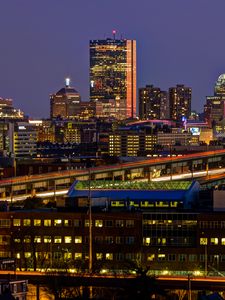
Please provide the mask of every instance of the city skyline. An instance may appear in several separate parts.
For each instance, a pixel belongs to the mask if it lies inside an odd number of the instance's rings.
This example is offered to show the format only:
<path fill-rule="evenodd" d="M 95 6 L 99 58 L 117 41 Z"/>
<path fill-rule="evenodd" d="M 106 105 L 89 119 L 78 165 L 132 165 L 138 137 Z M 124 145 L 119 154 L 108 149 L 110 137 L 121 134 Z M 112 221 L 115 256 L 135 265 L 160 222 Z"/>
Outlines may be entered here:
<path fill-rule="evenodd" d="M 213 95 L 214 85 L 219 75 L 225 72 L 225 65 L 223 56 L 225 44 L 221 38 L 223 34 L 223 13 L 225 6 L 224 1 L 218 0 L 214 2 L 201 0 L 197 2 L 192 0 L 181 3 L 177 0 L 173 0 L 168 3 L 162 0 L 156 2 L 143 0 L 138 2 L 134 1 L 110 1 L 106 3 L 101 0 L 97 0 L 93 3 L 88 1 L 72 1 L 62 2 L 58 0 L 50 0 L 47 4 L 42 1 L 37 3 L 26 0 L 19 2 L 9 1 L 1 4 L 2 16 L 0 22 L 1 48 L 0 64 L 1 68 L 0 81 L 0 97 L 13 99 L 15 107 L 20 108 L 27 114 L 34 118 L 39 117 L 45 118 L 49 116 L 49 95 L 61 88 L 65 77 L 70 76 L 72 80 L 72 85 L 81 95 L 82 101 L 89 101 L 89 41 L 93 39 L 103 39 L 112 36 L 112 30 L 117 29 L 117 38 L 137 39 L 137 89 L 151 83 L 165 91 L 177 84 L 184 84 L 191 87 L 193 92 L 192 109 L 202 112 L 206 101 L 205 96 Z"/>

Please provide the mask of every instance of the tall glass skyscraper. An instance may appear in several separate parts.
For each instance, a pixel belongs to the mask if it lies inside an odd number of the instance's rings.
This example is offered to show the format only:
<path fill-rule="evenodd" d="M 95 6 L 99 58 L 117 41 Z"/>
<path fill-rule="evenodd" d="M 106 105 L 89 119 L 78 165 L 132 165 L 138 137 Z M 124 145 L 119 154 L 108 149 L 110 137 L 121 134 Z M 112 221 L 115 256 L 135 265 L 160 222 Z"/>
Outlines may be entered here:
<path fill-rule="evenodd" d="M 115 100 L 117 107 L 124 111 L 124 118 L 136 117 L 136 40 L 114 39 L 108 39 L 104 40 L 90 40 L 90 101 L 102 101 Z"/>

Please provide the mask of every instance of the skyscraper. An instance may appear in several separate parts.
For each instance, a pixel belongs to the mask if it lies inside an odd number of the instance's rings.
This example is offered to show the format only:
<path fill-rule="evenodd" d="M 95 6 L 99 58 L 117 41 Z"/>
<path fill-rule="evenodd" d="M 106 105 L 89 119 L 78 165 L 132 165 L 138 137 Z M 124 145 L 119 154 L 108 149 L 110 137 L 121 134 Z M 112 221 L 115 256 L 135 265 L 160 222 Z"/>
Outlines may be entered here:
<path fill-rule="evenodd" d="M 125 112 L 124 118 L 136 117 L 136 40 L 115 39 L 115 34 L 113 39 L 99 40 L 90 40 L 90 101 L 100 101 L 115 100 L 117 106 L 121 107 Z"/>
<path fill-rule="evenodd" d="M 65 87 L 59 90 L 57 93 L 50 96 L 50 115 L 51 119 L 54 118 L 60 117 L 64 119 L 74 119 L 79 117 L 80 111 L 80 101 L 81 99 L 79 94 L 74 88 L 70 86 L 70 82 L 69 78 L 67 78 L 65 83 Z"/>
<path fill-rule="evenodd" d="M 165 119 L 169 118 L 168 109 L 169 111 L 168 102 L 168 93 L 164 91 L 161 91 L 161 89 L 152 85 L 146 85 L 146 87 L 140 88 L 139 91 L 139 115 L 140 119 L 144 120 L 147 119 Z"/>
<path fill-rule="evenodd" d="M 192 92 L 191 88 L 187 87 L 183 85 L 176 85 L 178 86 L 169 88 L 169 95 L 170 115 L 170 119 L 177 121 L 181 121 L 183 116 L 187 118 L 190 116 L 191 112 L 191 102 Z"/>

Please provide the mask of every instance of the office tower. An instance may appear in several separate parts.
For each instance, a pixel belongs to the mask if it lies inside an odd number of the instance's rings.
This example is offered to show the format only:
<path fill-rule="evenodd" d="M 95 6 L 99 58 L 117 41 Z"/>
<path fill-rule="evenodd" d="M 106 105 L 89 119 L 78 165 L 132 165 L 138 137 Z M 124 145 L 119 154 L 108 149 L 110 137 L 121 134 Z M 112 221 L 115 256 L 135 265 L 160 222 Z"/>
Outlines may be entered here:
<path fill-rule="evenodd" d="M 214 93 L 215 96 L 225 96 L 225 74 L 221 74 L 218 78 L 215 84 Z"/>
<path fill-rule="evenodd" d="M 215 84 L 214 91 L 214 96 L 207 96 L 206 99 L 206 103 L 204 106 L 204 115 L 205 119 L 211 127 L 215 125 L 224 118 L 225 114 L 225 74 L 221 74 L 218 78 Z"/>
<path fill-rule="evenodd" d="M 187 87 L 183 85 L 176 85 L 178 86 L 169 88 L 169 95 L 170 115 L 170 119 L 181 122 L 182 118 L 184 117 L 188 118 L 190 116 L 191 112 L 191 102 L 192 92 L 191 88 Z"/>
<path fill-rule="evenodd" d="M 143 120 L 150 119 L 166 119 L 169 117 L 168 96 L 167 92 L 163 91 L 159 88 L 152 85 L 146 85 L 146 87 L 140 88 L 139 91 L 139 118 Z"/>
<path fill-rule="evenodd" d="M 115 100 L 117 106 L 124 110 L 124 118 L 136 117 L 136 40 L 115 39 L 115 35 L 113 39 L 99 40 L 90 40 L 90 101 L 102 101 Z"/>
<path fill-rule="evenodd" d="M 57 93 L 50 96 L 50 117 L 51 119 L 55 118 L 60 117 L 64 119 L 74 119 L 79 117 L 80 111 L 80 102 L 81 98 L 79 94 L 74 88 L 70 86 L 70 79 L 67 78 L 65 83 L 65 87 L 59 90 Z"/>

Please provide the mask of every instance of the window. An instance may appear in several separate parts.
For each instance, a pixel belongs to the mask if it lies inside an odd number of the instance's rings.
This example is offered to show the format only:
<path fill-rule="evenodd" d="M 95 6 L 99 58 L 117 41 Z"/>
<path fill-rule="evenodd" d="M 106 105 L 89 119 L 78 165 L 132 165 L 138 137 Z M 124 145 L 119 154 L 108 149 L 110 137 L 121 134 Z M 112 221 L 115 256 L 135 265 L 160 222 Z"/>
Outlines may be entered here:
<path fill-rule="evenodd" d="M 23 222 L 23 226 L 31 226 L 31 220 L 29 219 L 24 219 Z"/>
<path fill-rule="evenodd" d="M 30 243 L 31 241 L 31 237 L 27 235 L 28 236 L 24 236 L 24 243 Z"/>
<path fill-rule="evenodd" d="M 136 260 L 136 254 L 134 253 L 126 253 L 125 255 L 125 259 L 128 260 Z"/>
<path fill-rule="evenodd" d="M 75 253 L 75 260 L 81 260 L 82 258 L 82 253 Z"/>
<path fill-rule="evenodd" d="M 134 226 L 134 220 L 126 220 L 126 227 L 129 228 L 133 228 Z"/>
<path fill-rule="evenodd" d="M 213 245 L 218 245 L 218 238 L 210 238 L 210 244 Z"/>
<path fill-rule="evenodd" d="M 70 236 L 65 236 L 64 239 L 65 243 L 71 243 L 72 241 L 72 237 Z"/>
<path fill-rule="evenodd" d="M 133 244 L 134 244 L 134 236 L 126 236 L 125 239 L 125 243 L 130 245 Z"/>
<path fill-rule="evenodd" d="M 190 254 L 189 257 L 189 262 L 196 262 L 197 260 L 197 255 L 193 254 Z"/>
<path fill-rule="evenodd" d="M 51 243 L 51 236 L 44 236 L 44 243 Z"/>
<path fill-rule="evenodd" d="M 103 253 L 96 253 L 96 259 L 98 260 L 102 260 L 103 258 Z"/>
<path fill-rule="evenodd" d="M 54 239 L 54 243 L 61 243 L 62 241 L 62 240 L 61 236 L 55 236 Z"/>
<path fill-rule="evenodd" d="M 143 245 L 148 246 L 151 244 L 151 238 L 149 237 L 144 237 L 143 240 Z"/>
<path fill-rule="evenodd" d="M 100 244 L 104 243 L 103 242 L 103 236 L 95 236 L 95 243 Z"/>
<path fill-rule="evenodd" d="M 55 219 L 54 222 L 54 226 L 61 226 L 62 224 L 62 220 L 60 219 Z"/>
<path fill-rule="evenodd" d="M 70 259 L 72 259 L 72 253 L 70 252 L 65 252 L 64 254 L 64 258 L 65 260 Z"/>
<path fill-rule="evenodd" d="M 34 239 L 34 243 L 41 243 L 41 236 L 35 236 Z"/>
<path fill-rule="evenodd" d="M 74 227 L 80 227 L 81 225 L 81 221 L 77 219 L 75 219 L 74 222 Z"/>
<path fill-rule="evenodd" d="M 89 227 L 89 219 L 85 219 L 85 227 Z"/>
<path fill-rule="evenodd" d="M 207 245 L 208 243 L 208 239 L 206 238 L 200 238 L 200 245 Z"/>
<path fill-rule="evenodd" d="M 31 252 L 24 252 L 24 257 L 26 258 L 30 258 L 31 256 Z"/>
<path fill-rule="evenodd" d="M 13 219 L 13 226 L 21 226 L 21 220 L 19 219 Z"/>
<path fill-rule="evenodd" d="M 225 238 L 221 238 L 221 245 L 225 245 Z"/>
<path fill-rule="evenodd" d="M 115 226 L 118 227 L 123 227 L 124 225 L 124 221 L 122 220 L 116 220 L 115 222 Z"/>
<path fill-rule="evenodd" d="M 106 253 L 105 257 L 107 261 L 108 260 L 113 260 L 113 253 Z"/>
<path fill-rule="evenodd" d="M 103 220 L 95 220 L 95 227 L 103 227 Z"/>
<path fill-rule="evenodd" d="M 5 245 L 10 244 L 10 236 L 8 235 L 0 235 L 0 244 Z"/>
<path fill-rule="evenodd" d="M 41 220 L 39 219 L 34 219 L 34 226 L 41 226 Z"/>
<path fill-rule="evenodd" d="M 179 262 L 183 262 L 187 261 L 187 255 L 185 254 L 179 254 L 178 256 L 178 260 Z"/>
<path fill-rule="evenodd" d="M 16 243 L 20 243 L 21 241 L 21 239 L 19 238 L 14 238 L 14 242 Z"/>
<path fill-rule="evenodd" d="M 155 254 L 147 254 L 147 261 L 154 261 L 155 257 Z"/>
<path fill-rule="evenodd" d="M 75 243 L 78 244 L 82 243 L 82 236 L 75 236 Z"/>
<path fill-rule="evenodd" d="M 124 242 L 124 237 L 122 236 L 116 236 L 115 241 L 116 244 L 123 244 Z"/>
<path fill-rule="evenodd" d="M 158 254 L 158 261 L 165 261 L 166 259 L 166 255 L 164 254 Z"/>
<path fill-rule="evenodd" d="M 114 254 L 116 255 L 116 260 L 119 261 L 123 261 L 124 259 L 124 254 L 122 253 L 118 253 Z"/>
<path fill-rule="evenodd" d="M 105 226 L 108 227 L 113 227 L 113 221 L 111 220 L 106 220 L 105 222 Z"/>
<path fill-rule="evenodd" d="M 9 228 L 10 226 L 10 220 L 8 219 L 1 219 L 0 222 L 0 228 Z"/>
<path fill-rule="evenodd" d="M 171 261 L 176 261 L 176 254 L 168 254 L 168 261 L 173 262 Z"/>
<path fill-rule="evenodd" d="M 71 227 L 72 225 L 72 220 L 64 220 L 64 226 L 67 227 Z"/>
<path fill-rule="evenodd" d="M 106 236 L 105 239 L 106 244 L 113 244 L 113 236 Z"/>
<path fill-rule="evenodd" d="M 50 227 L 51 225 L 51 219 L 45 219 L 44 222 L 44 226 L 46 227 Z"/>

